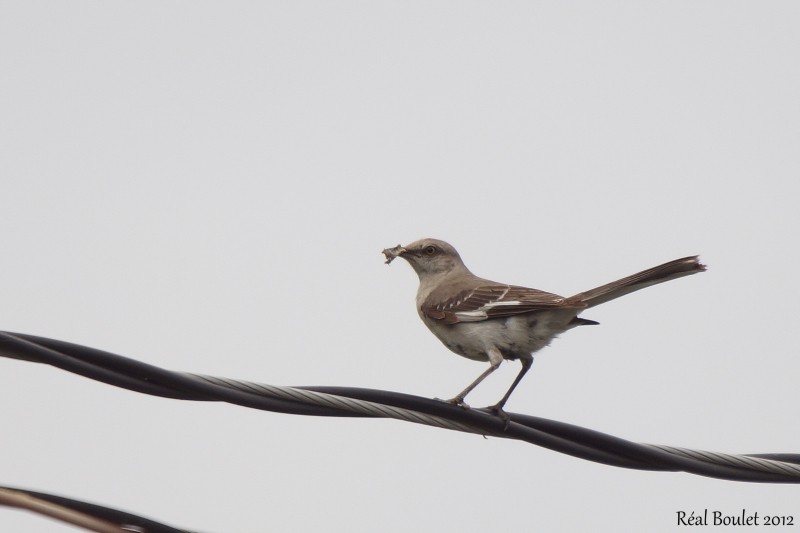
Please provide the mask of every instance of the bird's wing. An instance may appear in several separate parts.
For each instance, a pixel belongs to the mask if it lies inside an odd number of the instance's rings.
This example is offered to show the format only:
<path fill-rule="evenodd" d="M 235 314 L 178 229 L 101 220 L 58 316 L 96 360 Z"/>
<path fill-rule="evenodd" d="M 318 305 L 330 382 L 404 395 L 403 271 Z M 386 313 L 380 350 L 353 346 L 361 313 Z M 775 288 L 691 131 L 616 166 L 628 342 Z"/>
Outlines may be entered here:
<path fill-rule="evenodd" d="M 580 309 L 587 306 L 583 303 L 540 290 L 523 287 L 497 284 L 480 285 L 470 289 L 466 289 L 448 298 L 437 298 L 436 292 L 432 293 L 422 305 L 422 311 L 427 317 L 449 324 L 481 321 L 493 318 L 507 317 L 516 315 L 557 308 L 569 308 Z"/>

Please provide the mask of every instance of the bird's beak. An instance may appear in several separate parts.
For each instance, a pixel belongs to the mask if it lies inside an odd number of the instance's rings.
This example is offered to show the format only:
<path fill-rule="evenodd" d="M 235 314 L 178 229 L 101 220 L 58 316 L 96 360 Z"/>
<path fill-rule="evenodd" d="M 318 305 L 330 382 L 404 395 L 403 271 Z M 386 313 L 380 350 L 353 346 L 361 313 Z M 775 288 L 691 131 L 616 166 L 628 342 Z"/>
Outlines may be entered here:
<path fill-rule="evenodd" d="M 396 258 L 401 256 L 409 251 L 400 245 L 397 245 L 396 247 L 384 249 L 382 252 L 386 258 L 385 264 L 389 264 Z"/>

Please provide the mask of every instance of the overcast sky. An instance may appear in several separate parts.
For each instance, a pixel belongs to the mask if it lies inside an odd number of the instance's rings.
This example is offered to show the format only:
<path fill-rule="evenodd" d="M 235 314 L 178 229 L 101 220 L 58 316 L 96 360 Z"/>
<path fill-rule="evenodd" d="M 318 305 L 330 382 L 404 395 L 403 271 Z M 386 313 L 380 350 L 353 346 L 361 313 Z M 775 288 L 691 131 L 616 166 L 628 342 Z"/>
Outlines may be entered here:
<path fill-rule="evenodd" d="M 282 385 L 339 385 L 385 389 L 432 397 L 451 397 L 486 367 L 451 353 L 428 332 L 415 313 L 416 276 L 406 263 L 383 264 L 380 249 L 428 236 L 449 240 L 477 275 L 569 295 L 677 257 L 699 253 L 709 272 L 636 293 L 585 313 L 602 325 L 570 331 L 541 352 L 507 409 L 577 424 L 636 441 L 735 453 L 800 452 L 797 327 L 800 169 L 800 5 L 795 2 L 78 2 L 3 1 L 0 6 L 0 178 L 1 190 L 0 329 L 39 335 L 104 349 L 163 367 Z M 638 472 L 599 465 L 526 444 L 385 420 L 324 419 L 262 412 L 225 404 L 192 403 L 142 396 L 39 365 L 0 358 L 1 482 L 127 510 L 180 527 L 215 533 L 282 531 L 676 531 L 677 510 L 793 515 L 800 524 L 799 486 L 735 483 L 680 473 Z M 28 513 L 0 508 L 0 531 L 51 533 L 73 529 Z M 470 396 L 474 406 L 496 402 L 519 368 L 507 363 Z"/>

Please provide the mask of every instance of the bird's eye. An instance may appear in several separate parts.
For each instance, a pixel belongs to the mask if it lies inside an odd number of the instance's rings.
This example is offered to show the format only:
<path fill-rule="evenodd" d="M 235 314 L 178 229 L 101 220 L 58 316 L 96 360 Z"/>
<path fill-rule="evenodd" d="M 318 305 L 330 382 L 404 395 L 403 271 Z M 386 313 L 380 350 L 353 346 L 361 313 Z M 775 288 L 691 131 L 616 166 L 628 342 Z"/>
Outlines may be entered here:
<path fill-rule="evenodd" d="M 437 252 L 437 248 L 436 247 L 431 245 L 432 246 L 427 246 L 424 250 L 424 252 L 425 254 L 430 256 L 435 254 Z"/>

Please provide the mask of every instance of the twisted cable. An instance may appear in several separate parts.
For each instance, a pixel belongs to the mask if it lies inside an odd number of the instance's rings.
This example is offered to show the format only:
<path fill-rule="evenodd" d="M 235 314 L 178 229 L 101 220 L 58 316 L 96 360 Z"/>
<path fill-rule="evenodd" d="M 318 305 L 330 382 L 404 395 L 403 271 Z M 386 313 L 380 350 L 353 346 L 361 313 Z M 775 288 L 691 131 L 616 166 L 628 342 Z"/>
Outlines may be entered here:
<path fill-rule="evenodd" d="M 115 386 L 150 395 L 194 401 L 220 401 L 251 408 L 298 415 L 389 418 L 456 431 L 519 440 L 587 460 L 623 468 L 657 471 L 682 471 L 704 476 L 737 481 L 777 483 L 800 483 L 800 454 L 778 453 L 735 455 L 661 445 L 639 444 L 593 430 L 557 421 L 510 412 L 510 422 L 506 424 L 497 417 L 480 409 L 465 409 L 439 401 L 390 391 L 348 387 L 293 387 L 269 385 L 234 379 L 171 371 L 101 350 L 57 340 L 16 333 L 0 332 L 0 356 L 51 365 L 64 370 Z"/>

